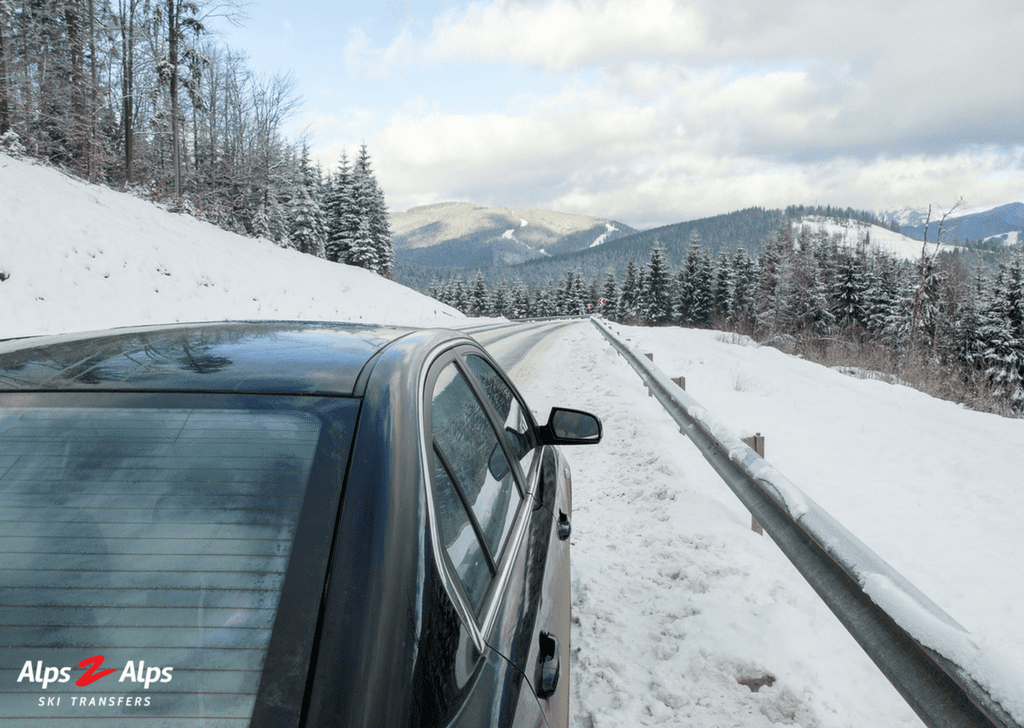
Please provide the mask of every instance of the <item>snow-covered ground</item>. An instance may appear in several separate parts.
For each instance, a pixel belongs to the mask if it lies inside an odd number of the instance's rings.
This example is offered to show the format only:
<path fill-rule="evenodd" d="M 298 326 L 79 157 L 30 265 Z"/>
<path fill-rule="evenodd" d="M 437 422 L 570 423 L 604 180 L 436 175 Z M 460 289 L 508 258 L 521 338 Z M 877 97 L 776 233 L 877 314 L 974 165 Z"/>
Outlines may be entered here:
<path fill-rule="evenodd" d="M 361 269 L 332 263 L 221 230 L 185 215 L 174 215 L 148 202 L 67 177 L 54 170 L 0 154 L 0 279 L 0 337 L 98 329 L 116 325 L 228 319 L 351 320 L 361 322 L 443 325 L 465 319 L 457 310 Z"/>
<path fill-rule="evenodd" d="M 574 473 L 572 682 L 574 727 L 597 728 L 660 725 L 705 728 L 788 725 L 869 728 L 921 724 L 768 538 L 750 532 L 749 515 L 591 324 L 582 322 L 549 342 L 512 375 L 533 374 L 519 381 L 538 413 L 555 404 L 590 409 L 604 418 L 604 443 L 567 451 Z M 971 631 L 981 647 L 1003 661 L 1002 682 L 1024 674 L 1024 538 L 1024 490 L 1016 461 L 1024 438 L 1024 422 L 971 412 L 902 387 L 851 378 L 733 336 L 674 328 L 640 329 L 617 327 L 670 375 L 685 374 L 689 393 L 740 435 L 764 433 L 768 460 Z M 324 262 L 236 236 L 130 198 L 0 155 L 0 308 L 0 337 L 162 321 L 271 317 L 455 325 L 467 322 L 449 308 L 363 271 Z M 1012 709 L 1024 724 L 1024 708 L 1018 695 Z"/>
<path fill-rule="evenodd" d="M 638 377 L 588 323 L 573 329 L 545 355 L 562 364 L 535 384 L 523 384 L 541 411 L 555 403 L 593 410 L 606 422 L 605 442 L 596 448 L 578 448 L 570 453 L 574 476 L 574 717 L 577 726 L 901 726 L 921 723 L 768 538 L 751 533 L 749 515 L 654 399 L 649 399 Z M 1024 581 L 1019 566 L 1024 560 L 1024 493 L 1016 460 L 1024 435 L 1024 422 L 968 411 L 901 386 L 855 379 L 732 335 L 676 328 L 638 329 L 614 326 L 670 375 L 685 375 L 688 392 L 739 435 L 764 434 L 768 460 L 968 629 L 999 671 L 994 680 L 1011 697 L 1017 721 L 1024 721 L 1024 619 Z M 770 677 L 775 683 L 755 692 L 740 683 Z"/>

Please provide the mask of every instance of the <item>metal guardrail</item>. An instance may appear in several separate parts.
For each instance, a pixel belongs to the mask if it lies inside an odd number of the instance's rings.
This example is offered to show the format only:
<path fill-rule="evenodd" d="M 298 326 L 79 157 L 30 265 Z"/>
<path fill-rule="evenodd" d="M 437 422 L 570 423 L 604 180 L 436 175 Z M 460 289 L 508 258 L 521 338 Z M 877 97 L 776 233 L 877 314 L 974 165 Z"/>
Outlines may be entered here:
<path fill-rule="evenodd" d="M 750 448 L 714 420 L 701 405 L 672 382 L 664 373 L 594 318 L 593 323 L 634 368 L 649 389 L 714 468 L 922 720 L 933 728 L 1023 728 L 965 668 L 968 661 L 973 669 L 989 665 L 964 628 Z"/>

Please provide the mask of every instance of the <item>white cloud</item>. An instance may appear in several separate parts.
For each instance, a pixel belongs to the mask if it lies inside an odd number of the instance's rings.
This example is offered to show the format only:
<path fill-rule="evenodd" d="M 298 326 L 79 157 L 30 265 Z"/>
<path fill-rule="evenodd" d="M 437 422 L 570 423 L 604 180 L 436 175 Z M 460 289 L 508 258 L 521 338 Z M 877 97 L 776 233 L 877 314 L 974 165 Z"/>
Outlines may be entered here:
<path fill-rule="evenodd" d="M 944 201 L 963 194 L 972 205 L 1024 198 L 1019 122 L 1024 113 L 1024 65 L 1020 61 L 1024 6 L 1017 0 L 985 0 L 969 8 L 949 0 L 861 1 L 838 8 L 812 0 L 542 0 L 498 0 L 449 10 L 424 37 L 406 28 L 379 49 L 360 31 L 353 31 L 344 55 L 353 73 L 380 76 L 399 86 L 411 70 L 471 79 L 457 113 L 418 89 L 388 111 L 377 110 L 368 139 L 394 209 L 446 199 L 466 199 L 482 204 L 517 204 L 620 217 L 631 224 L 653 224 L 749 206 L 814 202 L 877 207 Z M 510 88 L 504 106 L 474 106 L 474 90 L 484 78 L 499 84 L 510 68 L 541 73 L 545 90 Z"/>

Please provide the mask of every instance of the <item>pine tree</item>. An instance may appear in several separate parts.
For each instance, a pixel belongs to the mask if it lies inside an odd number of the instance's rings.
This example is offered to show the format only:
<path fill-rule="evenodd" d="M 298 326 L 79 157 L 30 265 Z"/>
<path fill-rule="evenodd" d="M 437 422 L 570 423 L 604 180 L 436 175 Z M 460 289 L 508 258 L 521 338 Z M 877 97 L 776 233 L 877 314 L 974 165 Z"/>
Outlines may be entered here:
<path fill-rule="evenodd" d="M 733 268 L 735 273 L 734 296 L 732 305 L 733 321 L 738 331 L 752 334 L 756 320 L 756 300 L 755 295 L 758 282 L 758 271 L 755 263 L 744 248 L 738 248 L 733 257 Z"/>
<path fill-rule="evenodd" d="M 525 283 L 521 278 L 516 278 L 511 286 L 510 303 L 508 317 L 514 319 L 523 319 L 531 316 L 531 311 L 528 288 Z"/>
<path fill-rule="evenodd" d="M 539 287 L 535 297 L 534 308 L 534 315 L 541 317 L 550 317 L 556 315 L 556 298 L 554 290 L 554 285 L 552 279 L 548 279 Z"/>
<path fill-rule="evenodd" d="M 388 214 L 384 196 L 372 171 L 367 146 L 362 144 L 353 172 L 361 216 L 365 217 L 365 233 L 369 251 L 354 251 L 352 256 L 354 264 L 360 265 L 359 259 L 367 262 L 362 266 L 388 278 L 393 277 L 394 261 L 394 250 Z M 362 246 L 364 238 L 360 237 L 358 246 Z"/>
<path fill-rule="evenodd" d="M 607 320 L 614 321 L 618 319 L 618 293 L 614 270 L 609 270 L 606 275 L 601 291 L 601 313 Z"/>
<path fill-rule="evenodd" d="M 317 198 L 319 185 L 314 170 L 309 161 L 308 148 L 304 145 L 299 165 L 299 183 L 295 193 L 290 202 L 290 217 L 291 225 L 289 233 L 291 244 L 297 251 L 323 258 L 325 254 L 326 236 L 326 218 Z"/>
<path fill-rule="evenodd" d="M 713 325 L 714 311 L 714 294 L 713 290 L 714 278 L 713 266 L 708 252 L 701 247 L 697 252 L 692 272 L 692 298 L 687 325 L 700 328 L 709 328 Z"/>
<path fill-rule="evenodd" d="M 376 185 L 369 167 L 369 158 L 364 144 L 351 173 L 351 201 L 356 220 L 354 227 L 349 229 L 348 251 L 344 262 L 375 272 L 379 272 L 382 264 L 380 259 L 378 246 L 373 227 L 374 211 L 377 202 Z"/>
<path fill-rule="evenodd" d="M 327 233 L 325 248 L 325 258 L 333 262 L 348 263 L 352 239 L 358 226 L 358 221 L 353 194 L 353 175 L 345 152 L 343 150 L 338 170 L 329 184 L 330 189 L 326 202 Z"/>
<path fill-rule="evenodd" d="M 735 273 L 732 262 L 732 258 L 725 252 L 720 252 L 715 268 L 715 284 L 714 289 L 715 311 L 715 318 L 730 324 L 734 323 L 733 303 L 735 299 Z"/>
<path fill-rule="evenodd" d="M 460 277 L 456 277 L 451 285 L 450 304 L 455 308 L 461 312 L 468 315 L 470 311 L 470 301 L 465 281 Z"/>
<path fill-rule="evenodd" d="M 640 310 L 649 325 L 657 326 L 667 323 L 671 320 L 672 308 L 670 291 L 671 271 L 664 248 L 660 242 L 656 242 L 651 251 L 647 265 L 647 273 L 641 293 L 641 303 Z"/>
<path fill-rule="evenodd" d="M 838 325 L 846 327 L 867 327 L 868 309 L 866 297 L 868 286 L 864 271 L 863 257 L 842 251 L 838 256 L 832 312 Z"/>
<path fill-rule="evenodd" d="M 620 323 L 639 323 L 641 318 L 640 311 L 640 297 L 642 282 L 642 277 L 633 257 L 630 256 L 625 269 L 617 307 Z"/>
<path fill-rule="evenodd" d="M 681 325 L 690 325 L 694 296 L 694 284 L 701 245 L 699 236 L 696 230 L 691 230 L 688 249 L 682 264 L 676 276 L 676 285 L 673 314 L 675 322 Z"/>
<path fill-rule="evenodd" d="M 995 394 L 1005 400 L 1013 412 L 1024 411 L 1024 255 L 1019 248 L 1011 260 L 1000 264 L 992 294 L 981 316 L 980 337 L 984 343 L 982 355 L 986 374 L 993 387 Z"/>
<path fill-rule="evenodd" d="M 509 313 L 511 302 L 511 294 L 507 282 L 502 280 L 494 284 L 491 289 L 489 297 L 489 315 L 495 317 L 510 317 Z"/>
<path fill-rule="evenodd" d="M 788 262 L 792 252 L 792 243 L 789 220 L 784 220 L 779 230 L 768 239 L 763 246 L 758 260 L 759 276 L 757 295 L 756 329 L 769 337 L 781 332 L 785 328 L 780 298 L 785 280 L 790 273 Z"/>
<path fill-rule="evenodd" d="M 469 288 L 467 296 L 468 315 L 478 317 L 487 315 L 489 308 L 489 299 L 487 287 L 481 272 L 477 272 Z"/>

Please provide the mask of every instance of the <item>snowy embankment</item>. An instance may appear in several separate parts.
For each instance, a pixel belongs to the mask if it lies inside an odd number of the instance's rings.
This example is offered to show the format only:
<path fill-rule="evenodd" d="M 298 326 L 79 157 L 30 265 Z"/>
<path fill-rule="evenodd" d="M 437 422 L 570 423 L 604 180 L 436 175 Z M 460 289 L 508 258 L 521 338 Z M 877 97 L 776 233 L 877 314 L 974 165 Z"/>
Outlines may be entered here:
<path fill-rule="evenodd" d="M 153 204 L 98 186 L 88 185 L 51 169 L 0 154 L 0 279 L 0 338 L 56 332 L 94 330 L 112 326 L 187 321 L 265 318 L 297 320 L 347 320 L 361 322 L 440 325 L 465 319 L 457 310 L 361 269 L 332 263 L 278 247 L 270 242 L 241 237 L 185 215 L 173 215 Z"/>
<path fill-rule="evenodd" d="M 594 410 L 606 423 L 603 445 L 569 450 L 574 477 L 573 560 L 574 577 L 573 708 L 575 726 L 755 726 L 778 725 L 868 727 L 922 724 L 770 540 L 750 532 L 750 516 L 656 401 L 648 398 L 639 378 L 588 323 L 572 329 L 544 356 L 563 363 L 545 379 L 524 386 L 539 412 L 554 403 Z M 854 379 L 737 337 L 678 328 L 636 329 L 616 326 L 669 375 L 686 375 L 687 391 L 738 434 L 764 433 L 768 460 L 974 634 L 975 643 L 1007 671 L 996 682 L 1024 674 L 1024 584 L 1019 568 L 1024 552 L 1019 525 L 1024 517 L 1024 496 L 1012 458 L 1024 438 L 1024 422 L 968 411 L 900 386 Z M 1014 713 L 1022 719 L 1021 696 L 1015 696 Z"/>

